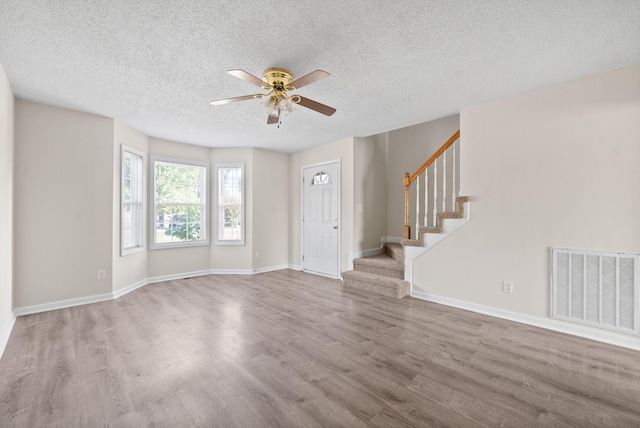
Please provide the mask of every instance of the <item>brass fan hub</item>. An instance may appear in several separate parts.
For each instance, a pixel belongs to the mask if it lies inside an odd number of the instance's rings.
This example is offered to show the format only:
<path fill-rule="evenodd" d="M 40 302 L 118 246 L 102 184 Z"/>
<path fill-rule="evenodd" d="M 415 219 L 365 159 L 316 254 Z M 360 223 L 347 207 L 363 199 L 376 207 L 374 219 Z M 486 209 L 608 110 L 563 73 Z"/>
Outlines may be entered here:
<path fill-rule="evenodd" d="M 263 81 L 269 84 L 278 92 L 284 92 L 287 86 L 293 81 L 293 77 L 292 73 L 285 69 L 279 68 L 267 68 L 263 73 Z"/>

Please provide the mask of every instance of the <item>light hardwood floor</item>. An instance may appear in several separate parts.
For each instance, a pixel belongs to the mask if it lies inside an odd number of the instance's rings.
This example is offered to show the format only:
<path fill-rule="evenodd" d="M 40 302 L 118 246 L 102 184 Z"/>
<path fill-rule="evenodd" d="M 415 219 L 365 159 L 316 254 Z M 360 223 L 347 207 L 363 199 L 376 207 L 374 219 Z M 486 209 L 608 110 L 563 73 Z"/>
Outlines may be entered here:
<path fill-rule="evenodd" d="M 399 300 L 374 296 L 343 287 L 337 281 L 289 270 L 249 276 L 208 276 L 149 285 L 113 301 L 19 317 L 0 363 L 0 427 L 137 427 L 150 426 L 183 427 L 276 427 L 444 426 L 457 427 L 640 427 L 640 352 L 620 348 L 410 298 Z"/>

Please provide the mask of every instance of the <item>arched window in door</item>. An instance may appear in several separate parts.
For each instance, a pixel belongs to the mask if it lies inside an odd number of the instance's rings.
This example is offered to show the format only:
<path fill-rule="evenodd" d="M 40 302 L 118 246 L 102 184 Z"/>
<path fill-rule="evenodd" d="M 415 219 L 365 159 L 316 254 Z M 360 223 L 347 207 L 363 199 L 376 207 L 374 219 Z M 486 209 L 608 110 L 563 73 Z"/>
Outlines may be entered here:
<path fill-rule="evenodd" d="M 331 184 L 331 178 L 326 172 L 322 171 L 320 172 L 319 172 L 313 176 L 311 185 L 320 185 Z"/>

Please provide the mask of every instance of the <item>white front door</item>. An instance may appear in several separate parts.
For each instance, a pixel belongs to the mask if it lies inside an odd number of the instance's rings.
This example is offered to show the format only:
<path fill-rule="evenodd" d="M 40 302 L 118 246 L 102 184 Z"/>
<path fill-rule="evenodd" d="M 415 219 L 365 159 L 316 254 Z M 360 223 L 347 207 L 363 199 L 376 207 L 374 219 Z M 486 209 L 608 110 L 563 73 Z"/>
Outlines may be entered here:
<path fill-rule="evenodd" d="M 303 167 L 303 270 L 337 278 L 339 274 L 339 223 L 340 215 L 339 208 L 340 186 L 340 163 L 338 161 L 325 164 Z"/>

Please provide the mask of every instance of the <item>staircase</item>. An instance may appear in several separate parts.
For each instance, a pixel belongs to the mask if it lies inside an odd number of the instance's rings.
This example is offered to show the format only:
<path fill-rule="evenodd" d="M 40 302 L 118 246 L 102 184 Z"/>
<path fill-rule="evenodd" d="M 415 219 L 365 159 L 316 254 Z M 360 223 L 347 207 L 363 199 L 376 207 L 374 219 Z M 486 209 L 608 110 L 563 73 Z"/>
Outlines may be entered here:
<path fill-rule="evenodd" d="M 404 280 L 404 250 L 402 244 L 392 243 L 387 243 L 385 246 L 385 252 L 381 254 L 360 258 L 354 260 L 354 270 L 348 271 L 342 273 L 343 281 L 343 285 L 371 292 L 389 297 L 401 298 L 409 294 L 410 287 L 408 282 Z"/>
<path fill-rule="evenodd" d="M 344 286 L 361 289 L 388 297 L 401 298 L 410 294 L 410 283 L 412 276 L 411 262 L 469 220 L 470 197 L 458 196 L 459 186 L 458 150 L 456 144 L 459 140 L 460 131 L 456 131 L 413 175 L 406 173 L 403 182 L 405 189 L 405 222 L 401 244 L 391 243 L 385 244 L 383 253 L 354 260 L 354 270 L 342 272 Z M 409 208 L 410 204 L 409 197 L 412 183 L 416 192 L 415 201 L 415 229 L 417 235 L 412 240 Z M 421 192 L 421 181 L 424 185 Z"/>
<path fill-rule="evenodd" d="M 404 239 L 401 241 L 403 246 L 423 247 L 428 248 L 434 245 L 460 226 L 468 220 L 470 196 L 460 196 L 456 198 L 456 207 L 455 211 L 448 211 L 437 213 L 436 218 L 436 226 L 422 226 L 418 227 L 418 235 L 417 239 Z"/>

